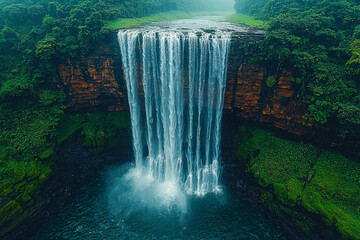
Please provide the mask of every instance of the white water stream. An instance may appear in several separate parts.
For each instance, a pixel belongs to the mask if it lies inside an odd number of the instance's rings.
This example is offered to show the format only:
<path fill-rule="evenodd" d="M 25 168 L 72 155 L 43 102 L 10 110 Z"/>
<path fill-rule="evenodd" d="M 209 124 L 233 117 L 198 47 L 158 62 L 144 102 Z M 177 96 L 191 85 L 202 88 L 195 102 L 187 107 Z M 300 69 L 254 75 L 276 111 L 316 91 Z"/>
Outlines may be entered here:
<path fill-rule="evenodd" d="M 160 184 L 163 194 L 173 196 L 185 193 L 198 195 L 202 196 L 210 192 L 221 192 L 219 181 L 221 162 L 220 144 L 221 140 L 221 124 L 227 73 L 228 60 L 231 42 L 231 31 L 225 30 L 205 31 L 201 29 L 170 29 L 162 27 L 149 27 L 137 29 L 119 30 L 118 36 L 126 82 L 131 115 L 133 144 L 135 155 L 136 166 L 132 174 L 139 177 L 148 183 Z"/>

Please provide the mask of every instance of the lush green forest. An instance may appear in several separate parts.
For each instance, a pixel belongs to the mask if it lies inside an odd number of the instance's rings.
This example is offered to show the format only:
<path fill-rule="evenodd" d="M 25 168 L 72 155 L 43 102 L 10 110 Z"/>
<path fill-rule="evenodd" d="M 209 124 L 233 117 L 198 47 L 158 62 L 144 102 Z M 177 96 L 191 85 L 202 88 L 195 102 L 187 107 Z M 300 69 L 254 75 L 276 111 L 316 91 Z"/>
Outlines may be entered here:
<path fill-rule="evenodd" d="M 0 5 L 0 108 L 0 166 L 6 165 L 6 167 L 0 167 L 0 178 L 15 174 L 26 174 L 26 167 L 20 167 L 35 159 L 46 159 L 52 154 L 53 142 L 56 128 L 65 108 L 64 104 L 65 96 L 61 88 L 58 76 L 57 67 L 59 63 L 71 61 L 87 53 L 92 46 L 97 44 L 109 31 L 108 21 L 119 18 L 130 18 L 146 16 L 150 14 L 158 12 L 184 9 L 185 1 L 153 0 L 134 0 L 130 1 L 100 0 L 75 1 L 71 0 L 48 1 L 42 0 L 27 1 L 19 0 L 1 0 Z"/>
<path fill-rule="evenodd" d="M 317 126 L 332 128 L 337 136 L 344 137 L 351 135 L 359 136 L 360 132 L 360 10 L 359 0 L 326 0 L 322 1 L 312 0 L 279 0 L 275 1 L 265 0 L 236 0 L 235 8 L 238 13 L 249 14 L 260 20 L 267 21 L 267 37 L 263 43 L 264 53 L 258 60 L 270 65 L 269 73 L 277 76 L 281 68 L 289 68 L 293 70 L 293 80 L 299 87 L 299 96 L 308 106 L 308 112 L 305 117 L 306 121 Z"/>

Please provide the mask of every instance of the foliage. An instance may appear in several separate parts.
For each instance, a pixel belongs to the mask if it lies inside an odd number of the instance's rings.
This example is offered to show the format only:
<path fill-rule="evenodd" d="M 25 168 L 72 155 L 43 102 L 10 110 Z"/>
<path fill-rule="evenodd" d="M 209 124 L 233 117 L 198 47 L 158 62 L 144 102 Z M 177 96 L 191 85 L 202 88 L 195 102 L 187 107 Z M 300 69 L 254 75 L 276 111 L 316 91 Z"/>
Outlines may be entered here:
<path fill-rule="evenodd" d="M 273 76 L 269 76 L 266 80 L 266 82 L 267 86 L 271 88 L 274 87 L 277 82 L 276 78 Z"/>
<path fill-rule="evenodd" d="M 36 107 L 24 103 L 17 106 L 8 104 L 0 108 L 2 112 L 0 122 L 2 129 L 0 133 L 0 144 L 7 147 L 1 149 L 1 158 L 9 161 L 13 159 L 28 161 L 38 158 L 41 153 L 52 148 L 52 142 L 50 141 L 54 136 L 57 125 L 64 108 L 61 103 L 54 103 L 50 106 L 39 109 Z M 3 174 L 0 178 L 5 176 Z"/>
<path fill-rule="evenodd" d="M 238 24 L 243 24 L 251 27 L 258 28 L 265 28 L 266 26 L 266 22 L 264 21 L 255 19 L 254 17 L 249 15 L 237 13 L 226 18 L 228 19 L 225 20 Z"/>
<path fill-rule="evenodd" d="M 251 14 L 254 18 L 267 21 L 267 37 L 262 43 L 267 51 L 264 60 L 271 68 L 270 74 L 278 75 L 280 68 L 291 68 L 299 88 L 299 96 L 308 106 L 308 112 L 303 118 L 307 121 L 319 126 L 326 124 L 337 130 L 337 134 L 343 137 L 349 134 L 356 135 L 360 134 L 358 122 L 359 112 L 360 80 L 360 9 L 359 2 L 354 0 L 319 1 L 313 0 L 307 1 L 281 0 L 277 1 L 263 0 L 236 0 L 236 10 L 240 13 Z M 353 132 L 349 131 L 349 126 L 353 127 Z"/>
<path fill-rule="evenodd" d="M 275 198 L 281 203 L 279 214 L 287 213 L 296 218 L 295 212 L 300 206 L 314 214 L 320 215 L 327 225 L 336 227 L 345 239 L 358 239 L 360 236 L 360 200 L 358 196 L 360 195 L 360 164 L 352 161 L 344 157 L 339 154 L 328 151 L 318 152 L 316 148 L 310 144 L 290 141 L 276 137 L 269 131 L 251 125 L 249 126 L 240 126 L 239 133 L 242 139 L 238 145 L 237 151 L 237 155 L 240 160 L 248 159 L 248 172 L 255 177 L 262 188 L 273 189 Z M 303 221 L 301 218 L 296 221 Z"/>
<path fill-rule="evenodd" d="M 360 81 L 360 37 L 359 35 L 359 39 L 355 39 L 351 44 L 351 48 L 350 49 L 351 53 L 351 57 L 347 63 L 345 64 L 349 67 L 350 73 L 351 75 L 356 76 L 358 81 Z"/>
<path fill-rule="evenodd" d="M 35 198 L 40 191 L 42 185 L 50 176 L 52 169 L 52 162 L 44 162 L 33 160 L 32 161 L 10 160 L 5 163 L 5 169 L 12 174 L 9 177 L 0 179 L 0 202 L 0 236 L 7 232 L 24 219 L 28 214 L 27 207 L 35 202 Z"/>

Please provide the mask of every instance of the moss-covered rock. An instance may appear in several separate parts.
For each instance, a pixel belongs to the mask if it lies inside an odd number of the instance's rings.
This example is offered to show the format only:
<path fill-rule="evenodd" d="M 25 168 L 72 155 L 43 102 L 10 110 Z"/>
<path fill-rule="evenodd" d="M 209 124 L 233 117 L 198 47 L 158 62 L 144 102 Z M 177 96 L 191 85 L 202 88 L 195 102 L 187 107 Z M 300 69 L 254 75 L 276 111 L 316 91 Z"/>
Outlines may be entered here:
<path fill-rule="evenodd" d="M 20 160 L 13 158 L 5 160 L 0 157 L 0 173 L 6 173 L 6 175 L 0 176 L 0 236 L 10 231 L 18 224 L 24 220 L 30 210 L 34 208 L 36 199 L 40 192 L 44 184 L 50 177 L 54 168 L 57 164 L 61 164 L 60 159 L 73 151 L 73 149 L 69 149 L 63 156 L 58 156 L 54 150 L 72 136 L 76 132 L 80 132 L 83 136 L 83 146 L 91 151 L 98 152 L 118 146 L 122 140 L 117 134 L 124 131 L 130 135 L 131 126 L 130 117 L 128 112 L 93 112 L 95 113 L 77 114 L 64 114 L 57 128 L 56 142 L 49 144 L 53 147 L 36 154 L 32 160 Z"/>
<path fill-rule="evenodd" d="M 302 199 L 302 206 L 309 211 L 320 214 L 328 226 L 336 226 L 342 234 L 344 238 L 360 239 L 360 165 L 349 160 L 341 155 L 326 151 L 324 151 L 318 159 L 314 167 L 315 174 L 312 180 L 305 189 Z"/>
<path fill-rule="evenodd" d="M 316 148 L 310 144 L 282 139 L 275 136 L 268 130 L 253 126 L 243 126 L 238 129 L 242 139 L 237 148 L 237 156 L 241 161 L 248 160 L 248 173 L 256 178 L 258 185 L 263 190 L 262 199 L 271 210 L 281 216 L 290 215 L 301 228 L 305 230 L 313 229 L 315 223 L 308 217 L 297 214 L 297 208 L 301 208 L 312 214 L 320 216 L 329 227 L 335 227 L 345 239 L 360 239 L 360 165 L 336 153 L 324 151 L 318 157 Z"/>
<path fill-rule="evenodd" d="M 0 237 L 25 219 L 28 213 L 27 209 L 32 207 L 38 194 L 39 194 L 41 188 L 45 182 L 51 175 L 53 163 L 50 161 L 43 162 L 39 160 L 32 160 L 34 161 L 26 162 L 21 161 L 13 162 L 9 161 L 5 167 L 12 170 L 12 175 L 9 175 L 0 181 L 0 196 L 2 196 L 0 203 Z"/>
<path fill-rule="evenodd" d="M 2 216 L 2 218 L 0 221 L 0 226 L 4 225 L 6 222 L 8 220 L 14 215 L 17 213 L 22 212 L 23 210 L 20 204 L 13 200 L 9 202 L 4 206 L 4 207 L 0 209 L 0 216 Z"/>

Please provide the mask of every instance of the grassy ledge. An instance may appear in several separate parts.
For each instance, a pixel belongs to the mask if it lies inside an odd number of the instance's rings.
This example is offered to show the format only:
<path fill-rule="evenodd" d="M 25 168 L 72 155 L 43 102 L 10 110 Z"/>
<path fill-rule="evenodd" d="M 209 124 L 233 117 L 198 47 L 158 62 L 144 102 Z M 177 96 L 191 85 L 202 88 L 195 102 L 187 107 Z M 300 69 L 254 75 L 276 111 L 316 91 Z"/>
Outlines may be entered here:
<path fill-rule="evenodd" d="M 259 28 L 266 28 L 266 22 L 264 21 L 258 20 L 253 17 L 253 16 L 242 14 L 233 14 L 235 15 L 228 16 L 226 19 L 227 21 L 238 24 L 242 24 L 246 25 L 250 27 Z"/>
<path fill-rule="evenodd" d="M 174 11 L 170 12 L 166 12 L 154 14 L 146 17 L 138 18 L 119 18 L 108 22 L 108 25 L 111 30 L 124 29 L 132 28 L 137 27 L 146 23 L 175 20 L 180 19 L 188 19 L 193 17 L 195 16 L 191 13 L 187 13 L 179 11 Z"/>
<path fill-rule="evenodd" d="M 249 175 L 255 177 L 263 194 L 262 200 L 275 212 L 280 216 L 289 215 L 301 228 L 309 230 L 316 226 L 316 222 L 311 223 L 311 219 L 307 219 L 302 212 L 297 212 L 300 206 L 303 211 L 321 216 L 324 222 L 328 226 L 334 227 L 340 232 L 344 239 L 360 240 L 360 164 L 352 161 L 336 153 L 324 150 L 319 153 L 313 145 L 299 142 L 290 141 L 276 137 L 269 131 L 253 126 L 244 126 L 239 128 L 239 134 L 242 139 L 237 148 L 237 157 L 242 161 L 247 158 L 247 167 Z"/>

